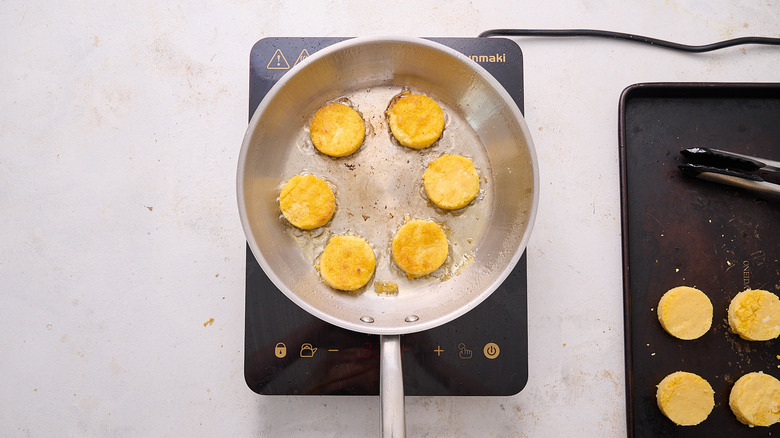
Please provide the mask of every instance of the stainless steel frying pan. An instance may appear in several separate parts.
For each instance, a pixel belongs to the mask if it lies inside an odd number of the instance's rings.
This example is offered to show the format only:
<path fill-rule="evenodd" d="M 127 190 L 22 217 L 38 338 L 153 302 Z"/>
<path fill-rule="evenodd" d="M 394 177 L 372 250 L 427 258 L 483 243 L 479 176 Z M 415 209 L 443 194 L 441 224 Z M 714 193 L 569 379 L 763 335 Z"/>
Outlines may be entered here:
<path fill-rule="evenodd" d="M 348 330 L 381 335 L 381 379 L 382 431 L 384 436 L 403 436 L 405 429 L 401 368 L 400 335 L 433 328 L 454 319 L 478 305 L 500 285 L 514 267 L 527 245 L 539 198 L 538 168 L 531 136 L 520 111 L 500 84 L 473 60 L 442 45 L 418 38 L 370 38 L 350 39 L 317 52 L 290 70 L 268 93 L 252 117 L 240 153 L 237 178 L 239 212 L 249 246 L 268 277 L 287 297 L 318 318 Z M 375 278 L 361 293 L 343 293 L 324 286 L 316 269 L 317 257 L 330 234 L 359 233 L 371 243 L 378 257 Z M 432 219 L 445 227 L 450 245 L 450 255 L 444 266 L 427 278 L 409 280 L 393 265 L 388 246 L 395 231 L 408 218 Z M 446 114 L 445 132 L 437 143 L 424 151 L 408 149 L 393 142 L 383 113 L 391 97 L 404 90 L 428 94 L 440 103 Z M 474 161 L 482 180 L 478 199 L 460 212 L 445 212 L 432 207 L 423 195 L 421 177 L 427 163 L 446 152 L 469 156 Z M 280 186 L 291 176 L 303 172 L 318 174 L 332 185 L 338 201 L 334 219 L 322 229 L 306 233 L 291 227 L 279 216 L 278 199 Z M 367 137 L 360 151 L 349 157 L 335 159 L 316 153 L 308 138 L 307 125 L 315 111 L 327 102 L 342 98 L 361 112 L 367 124 Z M 398 283 L 398 295 L 377 294 L 372 282 Z"/>

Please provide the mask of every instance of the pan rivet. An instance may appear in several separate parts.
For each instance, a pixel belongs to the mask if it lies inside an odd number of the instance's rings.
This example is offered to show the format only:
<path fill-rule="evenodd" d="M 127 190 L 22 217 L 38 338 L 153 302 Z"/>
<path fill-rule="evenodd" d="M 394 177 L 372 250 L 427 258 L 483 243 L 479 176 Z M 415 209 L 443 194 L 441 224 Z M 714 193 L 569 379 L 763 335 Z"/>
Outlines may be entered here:
<path fill-rule="evenodd" d="M 368 316 L 363 316 L 359 319 L 363 322 L 366 323 L 373 323 L 374 321 L 374 319 L 372 317 Z"/>
<path fill-rule="evenodd" d="M 415 322 L 419 320 L 419 316 L 415 315 L 410 315 L 405 318 L 405 321 L 411 323 L 411 322 Z"/>

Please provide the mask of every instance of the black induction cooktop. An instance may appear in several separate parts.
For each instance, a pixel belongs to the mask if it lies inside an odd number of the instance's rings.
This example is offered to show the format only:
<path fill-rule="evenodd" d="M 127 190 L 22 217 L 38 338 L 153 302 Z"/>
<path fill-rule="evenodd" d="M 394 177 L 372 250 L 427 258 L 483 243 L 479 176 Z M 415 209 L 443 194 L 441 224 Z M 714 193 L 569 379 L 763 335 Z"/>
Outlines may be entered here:
<path fill-rule="evenodd" d="M 263 271 L 247 244 L 246 251 L 246 305 L 244 374 L 247 384 L 254 392 L 265 395 L 379 395 L 379 336 L 352 332 L 324 322 L 301 309 L 276 288 Z M 454 321 L 433 329 L 401 336 L 404 391 L 406 395 L 453 396 L 504 396 L 516 394 L 524 388 L 528 378 L 527 353 L 527 283 L 526 256 L 524 253 L 513 271 L 494 293 L 477 307 Z M 249 119 L 272 86 L 292 67 L 316 51 L 348 38 L 313 38 L 273 37 L 259 40 L 250 51 Z M 512 40 L 499 38 L 430 38 L 468 56 L 480 64 L 500 82 L 523 112 L 523 92 L 522 51 Z"/>

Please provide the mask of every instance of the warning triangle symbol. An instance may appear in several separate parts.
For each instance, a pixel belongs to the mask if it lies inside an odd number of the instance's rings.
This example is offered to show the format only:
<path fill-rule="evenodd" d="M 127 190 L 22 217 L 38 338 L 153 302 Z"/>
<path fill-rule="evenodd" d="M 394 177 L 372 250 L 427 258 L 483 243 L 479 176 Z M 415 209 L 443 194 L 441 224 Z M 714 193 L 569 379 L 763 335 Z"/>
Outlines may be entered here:
<path fill-rule="evenodd" d="M 296 65 L 308 57 L 309 55 L 308 51 L 305 49 L 302 50 L 302 51 L 295 62 L 294 65 Z"/>
<path fill-rule="evenodd" d="M 275 70 L 276 69 L 282 70 L 289 69 L 290 66 L 280 49 L 276 49 L 273 55 L 269 61 L 267 65 L 267 69 Z"/>

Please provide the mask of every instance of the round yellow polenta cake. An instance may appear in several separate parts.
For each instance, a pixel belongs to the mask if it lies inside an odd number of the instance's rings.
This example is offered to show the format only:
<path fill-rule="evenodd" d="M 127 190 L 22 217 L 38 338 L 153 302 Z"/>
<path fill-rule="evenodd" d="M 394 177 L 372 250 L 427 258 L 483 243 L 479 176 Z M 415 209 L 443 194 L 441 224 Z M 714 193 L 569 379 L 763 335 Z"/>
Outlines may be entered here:
<path fill-rule="evenodd" d="M 472 161 L 464 156 L 446 154 L 429 163 L 423 176 L 424 186 L 427 197 L 438 207 L 448 210 L 460 209 L 468 205 L 477 195 L 480 187 L 479 176 Z"/>
<path fill-rule="evenodd" d="M 658 405 L 663 414 L 677 425 L 686 426 L 697 425 L 706 419 L 714 407 L 714 392 L 708 381 L 693 373 L 681 371 L 677 371 L 665 377 L 657 386 L 656 396 Z"/>
<path fill-rule="evenodd" d="M 737 294 L 732 300 L 728 308 L 728 320 L 731 330 L 744 339 L 752 341 L 763 341 L 777 338 L 780 333 L 780 300 L 776 294 L 763 290 L 753 290 L 749 289 Z"/>
<path fill-rule="evenodd" d="M 310 123 L 310 136 L 313 144 L 320 152 L 333 157 L 344 157 L 357 151 L 363 143 L 365 136 L 365 122 L 356 110 L 345 104 L 337 102 L 332 102 L 317 110 Z"/>
<path fill-rule="evenodd" d="M 337 236 L 330 238 L 320 258 L 319 267 L 322 280 L 329 286 L 335 289 L 346 291 L 353 291 L 365 286 L 374 274 L 376 259 L 372 248 L 364 238 L 356 236 Z"/>
<path fill-rule="evenodd" d="M 697 339 L 706 333 L 711 327 L 713 316 L 713 306 L 706 294 L 696 288 L 684 286 L 680 286 L 667 291 L 658 302 L 657 315 L 662 327 L 670 334 L 680 339 L 687 340 Z"/>
<path fill-rule="evenodd" d="M 279 201 L 282 214 L 292 225 L 301 229 L 310 230 L 323 226 L 331 219 L 335 211 L 335 195 L 326 182 L 315 175 L 308 174 L 306 175 L 296 175 L 286 182 L 281 189 Z"/>
<path fill-rule="evenodd" d="M 392 134 L 400 144 L 415 149 L 423 149 L 432 145 L 442 134 L 445 123 L 444 113 L 438 103 L 433 99 L 424 95 L 405 92 L 392 101 L 386 112 Z"/>
<path fill-rule="evenodd" d="M 446 260 L 448 253 L 448 242 L 445 234 L 441 227 L 432 221 L 424 220 L 411 220 L 402 226 L 392 239 L 391 249 L 393 260 L 400 269 L 404 271 L 409 278 L 417 278 L 430 274 L 440 267 Z"/>
<path fill-rule="evenodd" d="M 774 377 L 760 372 L 752 372 L 741 377 L 735 383 L 730 393 L 729 400 L 729 406 L 739 421 L 750 426 L 770 426 L 780 421 L 780 381 Z"/>

